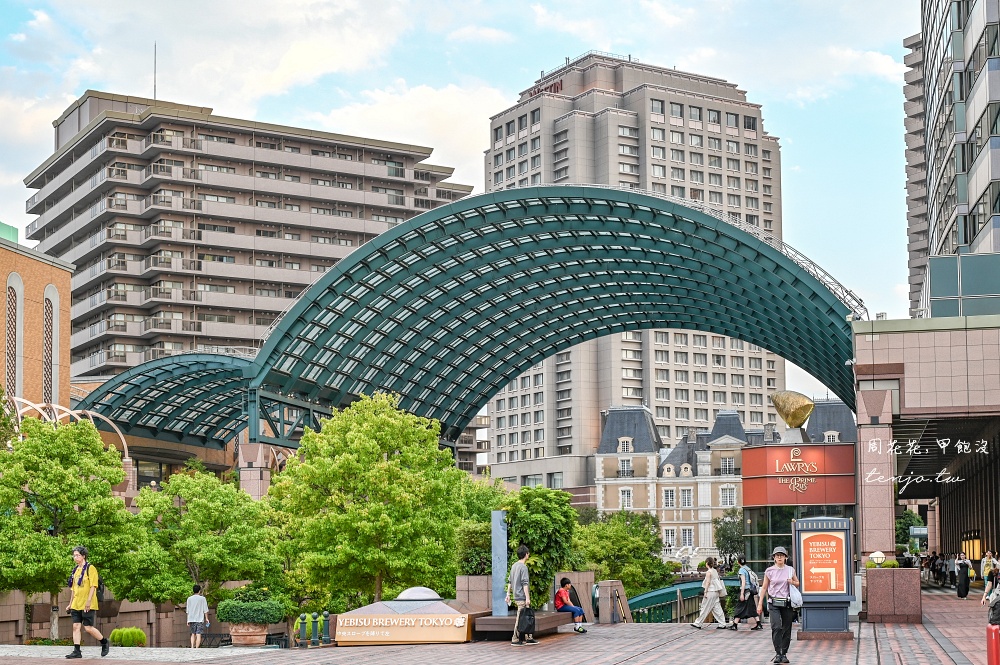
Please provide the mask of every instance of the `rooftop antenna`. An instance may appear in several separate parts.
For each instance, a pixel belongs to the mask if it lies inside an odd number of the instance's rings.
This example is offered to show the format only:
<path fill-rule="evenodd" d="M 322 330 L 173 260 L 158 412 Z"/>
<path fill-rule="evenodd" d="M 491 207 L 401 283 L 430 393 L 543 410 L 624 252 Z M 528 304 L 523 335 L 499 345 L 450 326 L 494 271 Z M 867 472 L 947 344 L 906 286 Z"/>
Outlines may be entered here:
<path fill-rule="evenodd" d="M 154 102 L 157 98 L 157 44 L 154 40 L 154 63 L 153 82 L 154 86 L 153 95 Z"/>

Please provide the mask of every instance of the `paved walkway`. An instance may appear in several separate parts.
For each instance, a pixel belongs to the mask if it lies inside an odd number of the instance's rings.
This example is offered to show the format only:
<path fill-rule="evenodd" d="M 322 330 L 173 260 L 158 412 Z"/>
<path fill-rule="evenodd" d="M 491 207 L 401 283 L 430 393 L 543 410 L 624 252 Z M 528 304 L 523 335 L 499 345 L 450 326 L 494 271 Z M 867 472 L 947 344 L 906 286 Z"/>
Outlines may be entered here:
<path fill-rule="evenodd" d="M 731 662 L 766 664 L 773 655 L 769 630 L 751 632 L 742 627 L 738 632 L 715 630 L 711 624 L 699 632 L 688 625 L 666 624 L 632 624 L 613 626 L 592 626 L 587 636 L 564 632 L 542 639 L 540 645 L 515 648 L 503 642 L 479 642 L 470 644 L 336 648 L 297 650 L 203 649 L 113 649 L 106 660 L 121 664 L 195 662 L 206 665 L 465 665 L 472 663 L 572 663 L 576 665 L 639 665 L 669 663 L 692 665 Z M 924 625 L 853 623 L 854 641 L 796 641 L 794 635 L 789 654 L 790 662 L 819 665 L 985 665 L 985 609 L 980 606 L 981 587 L 970 592 L 970 600 L 957 600 L 953 590 L 926 589 L 923 596 Z M 66 647 L 0 646 L 0 665 L 52 665 L 65 662 Z M 84 647 L 85 663 L 100 661 L 98 647 Z"/>

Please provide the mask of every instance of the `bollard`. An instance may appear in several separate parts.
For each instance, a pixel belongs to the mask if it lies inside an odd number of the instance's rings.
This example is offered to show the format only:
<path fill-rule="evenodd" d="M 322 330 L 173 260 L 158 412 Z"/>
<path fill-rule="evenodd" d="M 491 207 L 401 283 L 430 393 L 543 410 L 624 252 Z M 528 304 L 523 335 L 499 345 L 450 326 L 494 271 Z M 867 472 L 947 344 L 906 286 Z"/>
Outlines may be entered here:
<path fill-rule="evenodd" d="M 324 610 L 323 615 L 323 639 L 322 643 L 325 645 L 331 644 L 330 633 L 330 616 L 329 611 Z"/>
<path fill-rule="evenodd" d="M 675 619 L 676 623 L 682 623 L 683 605 L 683 596 L 682 591 L 679 587 L 676 591 L 677 598 L 676 601 L 677 611 Z"/>
<path fill-rule="evenodd" d="M 318 618 L 319 616 L 317 612 L 312 612 L 312 633 L 311 646 L 319 646 L 320 642 L 320 634 L 319 620 Z"/>
<path fill-rule="evenodd" d="M 300 633 L 299 640 L 298 644 L 299 648 L 305 648 L 309 645 L 306 640 L 306 630 L 307 616 L 304 612 L 300 616 Z"/>
<path fill-rule="evenodd" d="M 1000 665 L 1000 626 L 991 624 L 987 626 L 987 661 L 988 665 Z"/>

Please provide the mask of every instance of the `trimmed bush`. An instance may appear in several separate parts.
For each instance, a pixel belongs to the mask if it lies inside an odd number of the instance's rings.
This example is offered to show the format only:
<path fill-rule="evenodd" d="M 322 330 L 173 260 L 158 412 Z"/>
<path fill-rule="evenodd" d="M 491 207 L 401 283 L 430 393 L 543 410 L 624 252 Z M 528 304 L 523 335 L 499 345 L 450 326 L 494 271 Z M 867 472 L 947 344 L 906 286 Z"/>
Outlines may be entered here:
<path fill-rule="evenodd" d="M 72 639 L 66 638 L 54 640 L 50 638 L 29 638 L 24 641 L 25 645 L 48 646 L 72 646 L 73 644 Z"/>
<path fill-rule="evenodd" d="M 270 594 L 266 588 L 259 588 L 251 585 L 236 590 L 232 598 L 220 602 L 216 613 L 218 620 L 234 624 L 258 624 L 263 625 L 277 623 L 284 620 L 286 616 L 285 607 L 279 602 L 272 599 Z"/>
<path fill-rule="evenodd" d="M 109 637 L 109 640 L 112 646 L 125 647 L 145 647 L 147 644 L 147 637 L 143 630 L 137 627 L 128 627 L 124 628 L 117 628 L 112 631 Z"/>
<path fill-rule="evenodd" d="M 306 640 L 312 640 L 312 628 L 313 624 L 312 613 L 307 613 L 306 626 Z M 300 631 L 301 619 L 297 616 L 293 625 L 293 635 L 296 640 L 300 638 Z M 322 636 L 323 628 L 323 617 L 320 613 L 319 620 L 319 632 Z M 331 621 L 331 631 L 332 629 L 332 619 Z"/>
<path fill-rule="evenodd" d="M 887 560 L 882 564 L 882 568 L 899 568 L 899 562 L 896 560 Z"/>

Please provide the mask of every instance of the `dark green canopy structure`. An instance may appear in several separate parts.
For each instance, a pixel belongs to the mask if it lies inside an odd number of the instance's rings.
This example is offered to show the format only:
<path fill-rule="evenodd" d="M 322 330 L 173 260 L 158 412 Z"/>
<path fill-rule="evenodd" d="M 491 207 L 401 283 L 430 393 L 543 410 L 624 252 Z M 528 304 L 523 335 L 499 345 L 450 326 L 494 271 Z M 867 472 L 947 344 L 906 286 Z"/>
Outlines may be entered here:
<path fill-rule="evenodd" d="M 860 300 L 817 266 L 781 241 L 699 204 L 632 191 L 592 186 L 542 186 L 471 197 L 417 216 L 360 247 L 312 286 L 279 321 L 252 363 L 241 361 L 242 379 L 228 378 L 236 360 L 208 354 L 179 355 L 140 365 L 95 391 L 80 405 L 112 417 L 125 432 L 153 434 L 206 445 L 220 445 L 240 427 L 250 426 L 249 439 L 289 445 L 302 424 L 315 426 L 318 415 L 354 400 L 358 394 L 382 390 L 399 393 L 402 409 L 441 421 L 443 435 L 453 440 L 506 381 L 541 360 L 580 342 L 613 333 L 653 328 L 696 329 L 731 336 L 769 349 L 806 370 L 852 407 L 855 399 L 852 370 L 844 363 L 852 357 L 851 319 L 867 315 Z M 152 396 L 143 376 L 170 374 L 170 387 Z M 208 427 L 189 419 L 197 412 L 220 414 Z M 164 417 L 150 424 L 147 411 Z M 242 404 L 242 419 L 231 411 Z"/>

